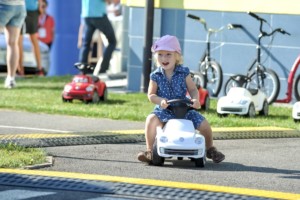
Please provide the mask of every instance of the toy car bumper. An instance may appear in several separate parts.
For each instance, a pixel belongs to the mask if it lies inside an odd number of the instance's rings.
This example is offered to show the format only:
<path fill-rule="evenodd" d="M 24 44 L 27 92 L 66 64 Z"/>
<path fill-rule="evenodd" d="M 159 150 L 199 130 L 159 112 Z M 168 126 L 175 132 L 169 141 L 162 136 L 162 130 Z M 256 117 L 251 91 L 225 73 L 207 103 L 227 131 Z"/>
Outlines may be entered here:
<path fill-rule="evenodd" d="M 164 157 L 178 157 L 195 158 L 201 158 L 205 156 L 205 148 L 191 149 L 182 149 L 172 148 L 160 147 L 159 146 L 158 151 L 159 156 Z"/>
<path fill-rule="evenodd" d="M 87 92 L 89 93 L 81 91 L 71 92 L 65 92 L 64 90 L 63 94 L 63 98 L 69 100 L 73 99 L 84 100 L 91 100 L 93 97 L 93 93 L 91 92 Z"/>
<path fill-rule="evenodd" d="M 227 104 L 229 105 L 219 106 L 217 108 L 217 113 L 222 114 L 236 114 L 243 115 L 247 114 L 248 110 L 248 106 L 237 104 L 239 105 L 235 104 Z"/>
<path fill-rule="evenodd" d="M 300 102 L 296 102 L 293 106 L 292 117 L 295 119 L 300 120 Z"/>

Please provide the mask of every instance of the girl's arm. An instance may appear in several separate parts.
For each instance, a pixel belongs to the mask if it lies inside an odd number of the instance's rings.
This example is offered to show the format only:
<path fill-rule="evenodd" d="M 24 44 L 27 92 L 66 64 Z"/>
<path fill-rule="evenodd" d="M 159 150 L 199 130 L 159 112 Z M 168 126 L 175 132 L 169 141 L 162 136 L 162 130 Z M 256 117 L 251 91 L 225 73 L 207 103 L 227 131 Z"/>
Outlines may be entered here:
<path fill-rule="evenodd" d="M 186 81 L 188 92 L 191 98 L 191 100 L 193 103 L 192 107 L 196 109 L 199 109 L 201 106 L 199 100 L 199 92 L 195 84 L 192 79 L 191 75 L 190 74 L 186 77 Z"/>
<path fill-rule="evenodd" d="M 164 109 L 168 107 L 167 101 L 168 100 L 161 97 L 157 96 L 157 83 L 155 81 L 151 80 L 150 80 L 148 88 L 148 97 L 149 101 L 153 103 L 154 104 L 160 105 Z"/>

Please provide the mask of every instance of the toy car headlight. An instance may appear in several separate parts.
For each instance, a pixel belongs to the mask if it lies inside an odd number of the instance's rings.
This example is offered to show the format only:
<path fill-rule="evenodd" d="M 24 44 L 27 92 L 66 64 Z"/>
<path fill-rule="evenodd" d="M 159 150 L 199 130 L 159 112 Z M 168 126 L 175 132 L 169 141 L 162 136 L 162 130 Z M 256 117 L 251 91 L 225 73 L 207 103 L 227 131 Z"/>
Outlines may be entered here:
<path fill-rule="evenodd" d="M 94 87 L 93 85 L 89 85 L 86 89 L 87 92 L 89 92 L 93 91 Z"/>
<path fill-rule="evenodd" d="M 203 143 L 204 142 L 202 137 L 196 137 L 195 139 L 195 143 L 199 145 Z"/>
<path fill-rule="evenodd" d="M 165 136 L 161 136 L 160 138 L 160 142 L 164 143 L 168 142 L 168 138 Z"/>
<path fill-rule="evenodd" d="M 244 99 L 241 99 L 239 102 L 239 104 L 243 105 L 247 104 L 248 101 Z"/>
<path fill-rule="evenodd" d="M 70 85 L 66 85 L 64 88 L 65 93 L 66 92 L 69 92 L 72 88 L 72 86 Z"/>

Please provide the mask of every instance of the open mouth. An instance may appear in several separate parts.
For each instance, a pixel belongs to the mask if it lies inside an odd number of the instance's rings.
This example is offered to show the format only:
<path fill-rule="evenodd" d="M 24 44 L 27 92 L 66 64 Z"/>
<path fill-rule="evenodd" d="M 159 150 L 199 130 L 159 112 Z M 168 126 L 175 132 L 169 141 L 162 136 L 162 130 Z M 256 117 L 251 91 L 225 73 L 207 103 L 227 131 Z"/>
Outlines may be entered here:
<path fill-rule="evenodd" d="M 162 64 L 165 66 L 169 65 L 169 62 L 163 62 Z"/>

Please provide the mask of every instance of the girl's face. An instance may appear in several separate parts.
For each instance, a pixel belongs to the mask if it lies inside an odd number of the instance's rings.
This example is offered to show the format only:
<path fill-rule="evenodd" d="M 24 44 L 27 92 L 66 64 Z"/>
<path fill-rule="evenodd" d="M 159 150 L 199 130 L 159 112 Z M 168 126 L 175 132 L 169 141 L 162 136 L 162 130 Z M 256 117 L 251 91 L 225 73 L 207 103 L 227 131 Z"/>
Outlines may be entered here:
<path fill-rule="evenodd" d="M 173 70 L 175 68 L 176 60 L 176 54 L 175 52 L 167 51 L 158 51 L 157 54 L 157 61 L 159 65 L 160 66 L 164 69 L 167 70 Z"/>

